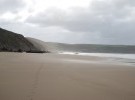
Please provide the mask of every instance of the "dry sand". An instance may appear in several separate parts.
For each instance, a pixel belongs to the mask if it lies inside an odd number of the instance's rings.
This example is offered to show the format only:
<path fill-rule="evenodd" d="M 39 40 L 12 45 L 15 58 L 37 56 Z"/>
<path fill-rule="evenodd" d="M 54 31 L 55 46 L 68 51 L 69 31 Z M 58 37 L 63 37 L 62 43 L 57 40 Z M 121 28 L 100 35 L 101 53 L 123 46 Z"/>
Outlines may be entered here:
<path fill-rule="evenodd" d="M 135 67 L 132 65 L 125 64 L 121 64 L 116 62 L 109 63 L 104 61 L 107 61 L 107 58 L 103 58 L 83 56 L 66 55 L 50 54 L 31 54 L 21 53 L 23 54 L 15 53 L 0 53 L 0 100 L 135 100 Z"/>

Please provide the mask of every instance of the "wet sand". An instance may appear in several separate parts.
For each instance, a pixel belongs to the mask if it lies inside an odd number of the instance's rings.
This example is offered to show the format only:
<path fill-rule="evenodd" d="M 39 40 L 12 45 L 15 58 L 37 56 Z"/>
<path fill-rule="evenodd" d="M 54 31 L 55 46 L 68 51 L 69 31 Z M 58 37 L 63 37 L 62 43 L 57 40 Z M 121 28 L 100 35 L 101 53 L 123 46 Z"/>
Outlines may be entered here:
<path fill-rule="evenodd" d="M 0 53 L 0 100 L 135 100 L 135 66 L 127 64 L 115 62 L 116 61 L 110 62 L 106 62 L 107 58 L 85 56 L 73 55 L 69 55 L 47 54 L 38 54 L 16 53 Z"/>

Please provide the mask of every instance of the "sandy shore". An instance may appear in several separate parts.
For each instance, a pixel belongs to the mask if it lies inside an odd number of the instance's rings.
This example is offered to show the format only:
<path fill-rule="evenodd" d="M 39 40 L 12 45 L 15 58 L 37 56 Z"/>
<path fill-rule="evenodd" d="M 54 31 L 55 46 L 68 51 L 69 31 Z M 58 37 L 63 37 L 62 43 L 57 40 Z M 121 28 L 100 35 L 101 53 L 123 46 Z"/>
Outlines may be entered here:
<path fill-rule="evenodd" d="M 42 54 L 10 53 L 0 53 L 0 100 L 135 100 L 135 66 L 126 64 L 122 64 L 115 62 L 110 63 L 106 62 L 107 58 L 92 57 L 88 56 L 67 55 L 49 54 Z"/>

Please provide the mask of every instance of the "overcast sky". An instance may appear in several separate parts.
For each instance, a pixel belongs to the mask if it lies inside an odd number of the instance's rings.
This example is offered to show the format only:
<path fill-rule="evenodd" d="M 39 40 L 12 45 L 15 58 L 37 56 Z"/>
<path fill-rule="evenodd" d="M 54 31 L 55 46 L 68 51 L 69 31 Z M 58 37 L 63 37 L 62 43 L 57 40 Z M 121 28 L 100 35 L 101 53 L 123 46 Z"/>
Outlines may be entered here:
<path fill-rule="evenodd" d="M 135 0 L 0 0 L 0 27 L 22 34 L 27 37 L 31 37 L 43 40 L 43 41 L 52 42 L 76 43 L 103 44 L 122 44 L 135 45 Z"/>

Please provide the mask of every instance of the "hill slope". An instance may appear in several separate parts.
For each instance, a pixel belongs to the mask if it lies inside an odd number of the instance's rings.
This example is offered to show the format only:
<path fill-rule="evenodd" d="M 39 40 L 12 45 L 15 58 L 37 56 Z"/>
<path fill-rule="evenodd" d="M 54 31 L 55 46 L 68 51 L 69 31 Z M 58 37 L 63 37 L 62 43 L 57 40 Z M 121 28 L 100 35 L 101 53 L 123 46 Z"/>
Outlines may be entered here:
<path fill-rule="evenodd" d="M 42 52 L 37 48 L 22 35 L 18 34 L 17 34 L 13 32 L 8 31 L 4 29 L 0 28 L 0 51 L 4 51 L 17 52 Z"/>

